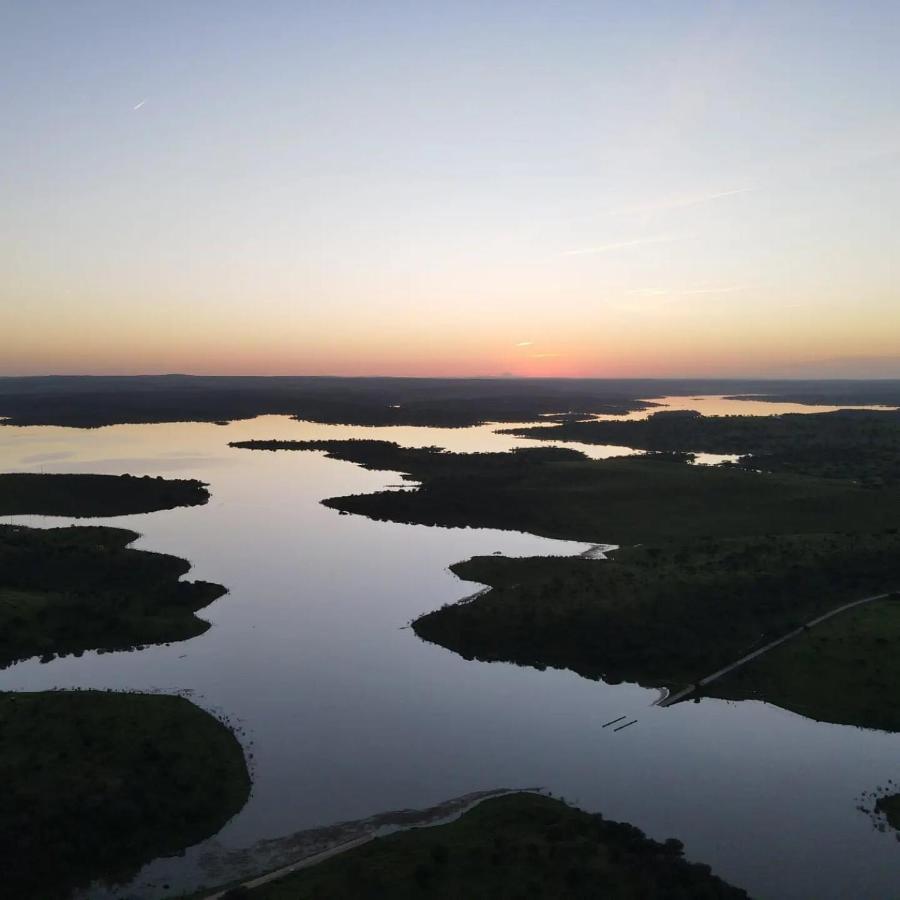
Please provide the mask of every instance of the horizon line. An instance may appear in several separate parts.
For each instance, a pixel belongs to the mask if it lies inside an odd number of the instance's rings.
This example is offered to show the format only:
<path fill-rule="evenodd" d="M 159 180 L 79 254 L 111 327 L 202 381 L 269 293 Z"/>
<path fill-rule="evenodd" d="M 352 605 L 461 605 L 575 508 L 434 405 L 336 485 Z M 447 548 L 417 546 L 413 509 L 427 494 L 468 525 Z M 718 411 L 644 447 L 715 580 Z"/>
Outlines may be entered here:
<path fill-rule="evenodd" d="M 140 373 L 67 373 L 16 374 L 0 374 L 0 380 L 101 378 L 132 379 L 167 378 L 239 378 L 284 379 L 295 378 L 318 379 L 369 380 L 383 379 L 419 381 L 432 380 L 462 381 L 471 380 L 522 381 L 706 381 L 807 382 L 814 381 L 853 382 L 900 381 L 900 375 L 856 376 L 813 375 L 809 376 L 791 375 L 778 376 L 768 375 L 709 375 L 676 374 L 668 375 L 537 375 L 499 374 L 451 375 L 409 375 L 375 374 L 356 375 L 295 373 L 286 374 L 236 373 L 144 372 Z"/>

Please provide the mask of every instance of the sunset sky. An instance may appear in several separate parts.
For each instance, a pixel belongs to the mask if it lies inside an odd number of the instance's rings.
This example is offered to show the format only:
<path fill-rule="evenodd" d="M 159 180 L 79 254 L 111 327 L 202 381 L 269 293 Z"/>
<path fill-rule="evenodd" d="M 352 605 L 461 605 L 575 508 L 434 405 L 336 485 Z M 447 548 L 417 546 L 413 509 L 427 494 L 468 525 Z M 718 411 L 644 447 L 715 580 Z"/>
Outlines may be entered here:
<path fill-rule="evenodd" d="M 429 2 L 164 2 L 0 2 L 0 238 L 0 374 L 184 372 L 198 373 L 468 375 L 900 375 L 900 2 L 621 2 Z"/>

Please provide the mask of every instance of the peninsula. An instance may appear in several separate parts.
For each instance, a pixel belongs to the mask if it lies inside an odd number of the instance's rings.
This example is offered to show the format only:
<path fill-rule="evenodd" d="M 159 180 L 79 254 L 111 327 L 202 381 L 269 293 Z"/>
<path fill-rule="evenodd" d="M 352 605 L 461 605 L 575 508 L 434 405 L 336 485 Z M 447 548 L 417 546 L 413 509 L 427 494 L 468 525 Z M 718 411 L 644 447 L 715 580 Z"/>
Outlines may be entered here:
<path fill-rule="evenodd" d="M 691 537 L 866 531 L 878 531 L 900 525 L 900 487 L 877 492 L 848 481 L 791 474 L 756 473 L 736 468 L 687 465 L 677 456 L 635 456 L 593 461 L 572 448 L 526 448 L 507 453 L 453 453 L 434 448 L 405 448 L 391 442 L 371 440 L 329 440 L 307 441 L 252 440 L 231 443 L 231 447 L 275 451 L 323 451 L 332 458 L 354 462 L 367 468 L 400 472 L 420 486 L 414 490 L 395 490 L 325 499 L 325 506 L 382 520 L 456 527 L 482 527 L 522 531 L 553 538 L 623 544 Z"/>
<path fill-rule="evenodd" d="M 533 793 L 513 793 L 485 800 L 454 822 L 445 825 L 411 829 L 371 841 L 325 861 L 253 888 L 236 888 L 222 895 L 229 900 L 320 900 L 355 900 L 367 897 L 389 897 L 393 900 L 453 900 L 465 897 L 488 897 L 504 900 L 525 897 L 547 900 L 596 898 L 602 885 L 602 896 L 674 900 L 699 898 L 738 900 L 748 895 L 714 875 L 708 866 L 685 860 L 681 842 L 675 839 L 657 843 L 635 827 L 572 808 L 561 801 Z"/>
<path fill-rule="evenodd" d="M 226 592 L 221 585 L 180 580 L 190 570 L 190 563 L 177 557 L 127 548 L 139 536 L 129 530 L 90 526 L 42 529 L 4 525 L 0 527 L 0 667 L 38 654 L 43 658 L 92 650 L 123 650 L 147 644 L 183 640 L 203 633 L 210 625 L 193 614 Z"/>
<path fill-rule="evenodd" d="M 203 482 L 192 479 L 167 479 L 160 477 L 122 475 L 88 474 L 1 473 L 0 478 L 0 515 L 45 515 L 77 518 L 84 517 L 107 517 L 151 512 L 179 507 L 205 504 L 210 499 L 207 487 Z"/>
<path fill-rule="evenodd" d="M 127 881 L 144 864 L 161 855 L 171 855 L 217 832 L 246 802 L 251 785 L 242 747 L 229 727 L 185 699 L 177 696 L 89 691 L 58 691 L 34 693 L 0 693 L 0 770 L 4 778 L 0 796 L 0 857 L 3 861 L 3 895 L 23 900 L 63 900 L 100 877 L 107 884 Z"/>

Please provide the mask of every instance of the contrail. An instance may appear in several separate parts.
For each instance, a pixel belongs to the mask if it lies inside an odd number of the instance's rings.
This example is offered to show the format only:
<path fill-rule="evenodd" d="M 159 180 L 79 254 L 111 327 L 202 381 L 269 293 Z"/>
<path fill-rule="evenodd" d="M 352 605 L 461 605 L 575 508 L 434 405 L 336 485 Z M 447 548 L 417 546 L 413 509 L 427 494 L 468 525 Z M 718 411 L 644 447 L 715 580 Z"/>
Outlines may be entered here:
<path fill-rule="evenodd" d="M 146 99 L 142 99 L 141 101 L 136 104 L 133 108 L 135 111 L 141 108 L 146 103 Z"/>

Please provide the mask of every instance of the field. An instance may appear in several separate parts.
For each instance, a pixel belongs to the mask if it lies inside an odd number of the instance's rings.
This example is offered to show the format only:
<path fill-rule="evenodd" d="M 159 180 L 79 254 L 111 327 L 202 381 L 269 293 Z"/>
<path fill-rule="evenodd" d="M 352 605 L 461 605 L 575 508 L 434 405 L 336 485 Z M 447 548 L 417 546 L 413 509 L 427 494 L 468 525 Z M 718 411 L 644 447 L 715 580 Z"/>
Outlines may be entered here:
<path fill-rule="evenodd" d="M 761 699 L 817 720 L 900 732 L 900 696 L 897 691 L 900 673 L 900 597 L 867 604 L 829 620 L 764 655 L 709 686 L 708 693 L 728 699 Z"/>

